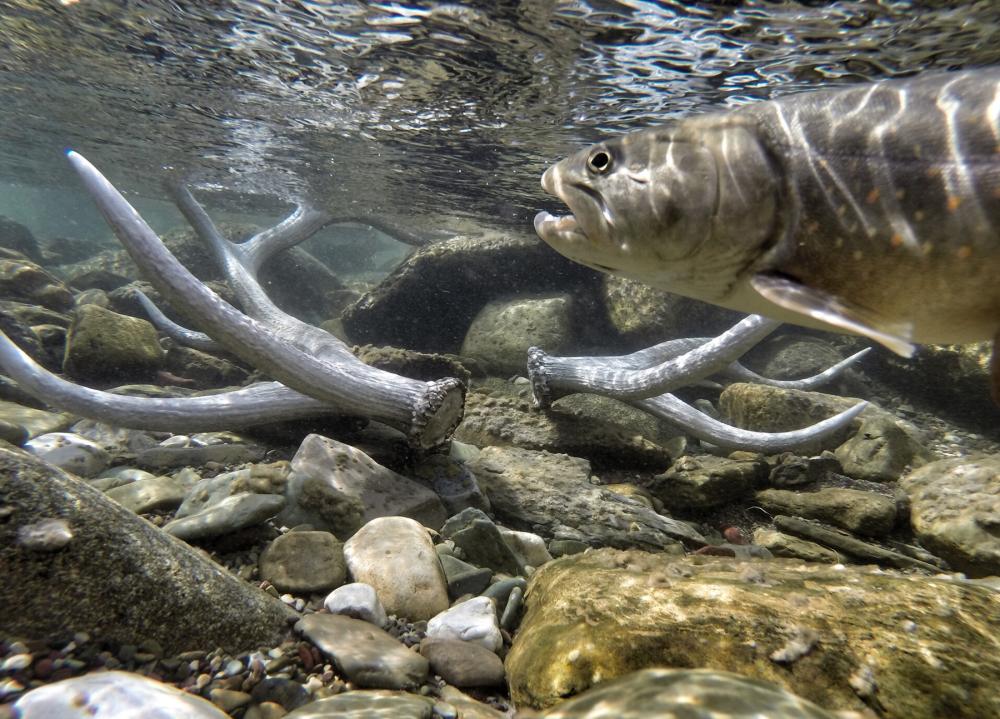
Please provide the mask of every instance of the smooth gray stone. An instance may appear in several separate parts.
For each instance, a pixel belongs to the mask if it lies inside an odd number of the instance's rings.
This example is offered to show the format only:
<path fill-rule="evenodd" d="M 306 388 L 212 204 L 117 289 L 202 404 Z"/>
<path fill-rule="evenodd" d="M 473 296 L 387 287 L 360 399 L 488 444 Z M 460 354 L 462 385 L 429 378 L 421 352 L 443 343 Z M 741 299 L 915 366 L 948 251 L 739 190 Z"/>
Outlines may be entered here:
<path fill-rule="evenodd" d="M 487 587 L 493 574 L 489 568 L 478 568 L 468 563 L 447 554 L 438 554 L 447 579 L 449 596 L 454 599 L 467 594 L 478 594 Z"/>
<path fill-rule="evenodd" d="M 431 670 L 451 685 L 458 687 L 484 687 L 500 685 L 504 682 L 505 674 L 502 660 L 495 653 L 484 647 L 471 642 L 427 637 L 420 643 L 420 652 L 430 663 Z"/>
<path fill-rule="evenodd" d="M 284 507 L 285 500 L 282 496 L 246 493 L 232 496 L 193 515 L 171 521 L 164 526 L 163 530 L 180 539 L 187 541 L 203 540 L 225 535 L 247 527 L 255 526 L 276 515 Z"/>
<path fill-rule="evenodd" d="M 897 552 L 891 551 L 859 539 L 841 530 L 797 517 L 779 515 L 774 518 L 774 525 L 780 531 L 814 541 L 822 545 L 850 555 L 857 559 L 900 568 L 919 568 L 936 574 L 941 570 L 933 565 Z"/>
<path fill-rule="evenodd" d="M 499 529 L 487 515 L 479 509 L 468 508 L 447 520 L 441 530 L 442 536 L 452 540 L 462 551 L 466 559 L 475 566 L 489 568 L 494 571 L 515 575 L 523 573 L 523 559 L 515 553 L 505 541 Z"/>
<path fill-rule="evenodd" d="M 412 689 L 418 687 L 427 679 L 430 663 L 423 657 L 409 649 L 386 632 L 365 621 L 342 615 L 322 614 L 311 614 L 303 617 L 294 628 L 312 642 L 334 661 L 339 672 L 347 679 L 360 687 L 390 689 Z"/>
<path fill-rule="evenodd" d="M 188 490 L 185 484 L 171 477 L 157 477 L 152 479 L 144 479 L 128 483 L 106 490 L 106 495 L 137 514 L 141 514 L 155 510 L 176 508 L 181 504 Z"/>
<path fill-rule="evenodd" d="M 496 582 L 482 592 L 482 596 L 488 597 L 494 600 L 498 612 L 502 614 L 506 607 L 508 601 L 512 592 L 516 587 L 524 591 L 527 586 L 527 580 L 521 577 L 514 577 Z"/>
<path fill-rule="evenodd" d="M 75 477 L 44 463 L 25 451 L 0 448 L 0 504 L 15 509 L 6 522 L 0 523 L 0 564 L 8 581 L 0 582 L 0 604 L 18 609 L 0 615 L 0 636 L 45 637 L 65 632 L 67 628 L 124 644 L 139 644 L 146 640 L 156 640 L 168 654 L 219 646 L 232 651 L 281 641 L 287 630 L 286 617 L 294 614 L 284 604 L 236 577 L 195 550 L 175 540 Z M 73 536 L 62 549 L 41 553 L 17 543 L 19 528 L 57 517 L 68 523 Z M 137 566 L 149 569 L 138 573 Z"/>
<path fill-rule="evenodd" d="M 242 444 L 221 444 L 217 445 L 197 447 L 153 447 L 137 454 L 136 463 L 141 466 L 156 469 L 160 469 L 189 466 L 200 466 L 210 462 L 216 462 L 225 465 L 259 461 L 265 456 L 265 448 L 257 446 Z"/>

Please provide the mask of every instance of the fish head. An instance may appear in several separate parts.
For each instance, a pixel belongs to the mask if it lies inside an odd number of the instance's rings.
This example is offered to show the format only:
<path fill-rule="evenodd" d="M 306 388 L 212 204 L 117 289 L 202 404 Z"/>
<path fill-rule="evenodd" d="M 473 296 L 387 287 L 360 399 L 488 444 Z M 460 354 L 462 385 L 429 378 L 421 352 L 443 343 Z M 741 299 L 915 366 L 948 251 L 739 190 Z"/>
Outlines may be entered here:
<path fill-rule="evenodd" d="M 537 233 L 545 242 L 570 259 L 599 270 L 628 277 L 681 294 L 710 301 L 722 300 L 758 255 L 762 242 L 773 229 L 775 177 L 754 133 L 745 128 L 709 122 L 684 120 L 668 125 L 633 132 L 591 146 L 554 164 L 543 174 L 542 188 L 564 201 L 572 214 L 560 216 L 541 211 L 533 222 Z"/>

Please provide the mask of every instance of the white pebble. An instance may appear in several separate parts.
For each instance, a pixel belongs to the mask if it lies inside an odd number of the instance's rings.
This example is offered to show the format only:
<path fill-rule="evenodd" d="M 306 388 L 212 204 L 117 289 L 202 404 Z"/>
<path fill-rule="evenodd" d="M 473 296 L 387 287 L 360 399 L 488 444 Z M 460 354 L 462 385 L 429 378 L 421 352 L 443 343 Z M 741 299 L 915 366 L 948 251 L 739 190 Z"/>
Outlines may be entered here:
<path fill-rule="evenodd" d="M 429 620 L 426 635 L 430 637 L 466 641 L 478 644 L 495 653 L 504 645 L 498 622 L 494 602 L 488 597 L 474 597 L 439 614 Z"/>
<path fill-rule="evenodd" d="M 188 447 L 191 443 L 190 437 L 183 435 L 174 435 L 162 441 L 159 446 L 164 447 Z"/>
<path fill-rule="evenodd" d="M 31 665 L 32 661 L 32 655 L 28 654 L 14 654 L 6 658 L 0 666 L 0 671 L 15 671 L 24 669 Z"/>
<path fill-rule="evenodd" d="M 331 613 L 345 615 L 360 619 L 384 628 L 388 625 L 388 619 L 385 610 L 378 597 L 375 588 L 365 583 L 358 582 L 344 585 L 332 591 L 324 601 L 324 607 Z"/>
<path fill-rule="evenodd" d="M 18 544 L 27 549 L 37 551 L 56 551 L 66 546 L 73 538 L 73 534 L 67 521 L 63 519 L 49 518 L 32 524 L 24 525 L 18 528 Z"/>
<path fill-rule="evenodd" d="M 94 477 L 105 469 L 110 464 L 110 456 L 99 444 L 78 435 L 64 432 L 55 432 L 40 435 L 26 442 L 23 447 L 45 461 L 82 477 Z"/>

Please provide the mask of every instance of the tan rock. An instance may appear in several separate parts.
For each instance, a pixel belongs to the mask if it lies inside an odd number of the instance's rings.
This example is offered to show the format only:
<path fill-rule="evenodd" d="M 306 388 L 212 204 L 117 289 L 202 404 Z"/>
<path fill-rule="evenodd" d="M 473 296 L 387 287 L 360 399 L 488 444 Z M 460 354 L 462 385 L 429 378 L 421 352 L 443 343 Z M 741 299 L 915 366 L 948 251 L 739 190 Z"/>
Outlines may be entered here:
<path fill-rule="evenodd" d="M 728 671 L 775 683 L 829 710 L 869 711 L 869 703 L 877 702 L 880 716 L 895 719 L 921 719 L 996 716 L 1000 711 L 1000 657 L 995 648 L 1000 629 L 1000 593 L 962 581 L 907 575 L 858 567 L 838 568 L 777 559 L 764 562 L 739 562 L 728 559 L 701 557 L 672 558 L 644 552 L 603 549 L 556 560 L 537 570 L 528 585 L 525 616 L 505 664 L 512 698 L 517 704 L 543 708 L 596 684 L 647 667 L 694 667 Z"/>

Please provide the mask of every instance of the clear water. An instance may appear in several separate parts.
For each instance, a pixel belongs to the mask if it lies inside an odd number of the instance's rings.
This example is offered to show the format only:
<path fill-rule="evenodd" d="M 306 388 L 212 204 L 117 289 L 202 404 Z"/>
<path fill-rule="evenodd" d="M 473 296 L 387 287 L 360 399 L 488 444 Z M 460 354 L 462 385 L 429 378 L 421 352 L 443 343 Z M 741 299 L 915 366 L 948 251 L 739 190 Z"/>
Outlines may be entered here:
<path fill-rule="evenodd" d="M 640 2 L 636 1 L 332 2 L 255 1 L 195 2 L 84 0 L 0 1 L 0 210 L 42 234 L 107 235 L 87 202 L 80 199 L 61 151 L 67 146 L 81 151 L 133 197 L 153 200 L 139 205 L 159 228 L 176 223 L 159 186 L 169 166 L 200 187 L 218 190 L 212 205 L 239 213 L 273 215 L 290 199 L 307 198 L 335 212 L 377 213 L 431 234 L 459 231 L 468 223 L 529 229 L 533 213 L 553 203 L 539 189 L 538 178 L 547 165 L 584 142 L 698 109 L 742 103 L 815 86 L 1000 62 L 1000 2 Z"/>

